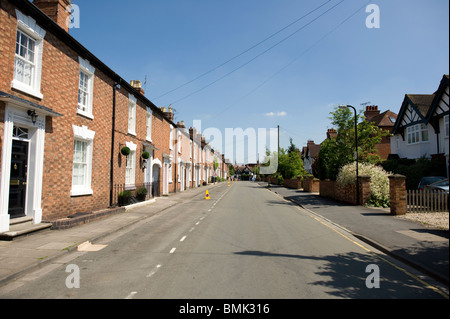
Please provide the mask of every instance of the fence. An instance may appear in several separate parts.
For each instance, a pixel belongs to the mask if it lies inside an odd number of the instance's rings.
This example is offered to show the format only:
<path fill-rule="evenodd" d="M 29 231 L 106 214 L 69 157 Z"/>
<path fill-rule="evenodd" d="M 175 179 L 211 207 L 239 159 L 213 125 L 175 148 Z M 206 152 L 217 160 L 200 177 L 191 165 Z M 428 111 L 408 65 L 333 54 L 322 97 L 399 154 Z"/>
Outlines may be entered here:
<path fill-rule="evenodd" d="M 160 196 L 159 187 L 159 183 L 157 182 L 155 183 L 150 183 L 136 184 L 132 189 L 128 189 L 128 187 L 124 184 L 115 184 L 113 188 L 113 206 L 124 206 L 138 202 L 147 200 L 152 198 Z"/>
<path fill-rule="evenodd" d="M 421 213 L 444 212 L 448 212 L 448 200 L 449 194 L 442 192 L 438 192 L 427 190 L 407 190 L 407 213 Z"/>

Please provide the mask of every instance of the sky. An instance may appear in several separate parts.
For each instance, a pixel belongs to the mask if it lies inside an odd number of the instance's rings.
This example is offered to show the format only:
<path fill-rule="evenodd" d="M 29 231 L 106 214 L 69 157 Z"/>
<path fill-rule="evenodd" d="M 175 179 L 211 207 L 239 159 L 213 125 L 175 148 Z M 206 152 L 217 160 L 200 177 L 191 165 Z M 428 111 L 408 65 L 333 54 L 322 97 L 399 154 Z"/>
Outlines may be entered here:
<path fill-rule="evenodd" d="M 443 74 L 449 74 L 449 1 L 445 0 L 275 0 L 95 0 L 72 0 L 79 9 L 79 28 L 71 28 L 70 34 L 126 81 L 139 80 L 143 83 L 146 97 L 159 107 L 171 106 L 176 110 L 175 121 L 184 121 L 187 127 L 195 125 L 217 149 L 233 162 L 255 162 L 258 155 L 262 159 L 265 151 L 259 141 L 266 141 L 271 136 L 270 148 L 276 147 L 273 134 L 280 127 L 280 147 L 288 148 L 290 137 L 300 150 L 310 139 L 319 144 L 326 138 L 326 129 L 331 128 L 330 113 L 338 105 L 347 104 L 363 110 L 365 104 L 378 105 L 381 112 L 388 110 L 398 113 L 405 94 L 430 94 L 436 92 Z M 250 135 L 245 140 L 242 130 Z"/>

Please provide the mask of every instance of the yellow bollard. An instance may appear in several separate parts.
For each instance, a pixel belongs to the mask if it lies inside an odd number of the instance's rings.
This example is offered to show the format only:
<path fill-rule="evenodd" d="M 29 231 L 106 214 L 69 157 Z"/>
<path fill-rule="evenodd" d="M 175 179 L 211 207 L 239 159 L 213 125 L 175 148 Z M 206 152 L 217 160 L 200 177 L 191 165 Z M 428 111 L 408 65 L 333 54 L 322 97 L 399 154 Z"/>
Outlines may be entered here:
<path fill-rule="evenodd" d="M 205 198 L 206 200 L 210 200 L 209 192 L 210 191 L 206 190 Z"/>
<path fill-rule="evenodd" d="M 228 186 L 230 186 L 230 181 L 228 181 Z"/>

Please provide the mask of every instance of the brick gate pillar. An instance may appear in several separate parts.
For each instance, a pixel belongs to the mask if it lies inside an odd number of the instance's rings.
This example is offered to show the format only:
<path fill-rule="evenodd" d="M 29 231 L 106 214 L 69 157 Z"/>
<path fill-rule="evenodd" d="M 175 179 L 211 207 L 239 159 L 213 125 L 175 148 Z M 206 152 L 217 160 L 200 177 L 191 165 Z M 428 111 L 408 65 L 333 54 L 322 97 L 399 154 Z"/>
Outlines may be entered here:
<path fill-rule="evenodd" d="M 389 176 L 390 188 L 390 209 L 392 215 L 405 215 L 407 211 L 407 207 L 406 184 L 406 177 L 402 175 L 393 175 Z"/>
<path fill-rule="evenodd" d="M 359 199 L 359 203 L 360 205 L 364 205 L 368 203 L 370 199 L 370 184 L 371 176 L 362 175 L 358 176 L 359 182 L 359 189 L 360 187 L 359 194 L 360 198 Z"/>

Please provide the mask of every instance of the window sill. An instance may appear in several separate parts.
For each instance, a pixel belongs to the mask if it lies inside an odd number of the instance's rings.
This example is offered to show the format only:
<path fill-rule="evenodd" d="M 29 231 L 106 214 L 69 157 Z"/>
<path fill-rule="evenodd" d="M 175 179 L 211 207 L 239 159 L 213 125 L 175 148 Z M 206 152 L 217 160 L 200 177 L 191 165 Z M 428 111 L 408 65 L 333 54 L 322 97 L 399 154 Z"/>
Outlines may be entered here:
<path fill-rule="evenodd" d="M 43 94 L 29 86 L 20 82 L 16 80 L 13 80 L 11 83 L 11 87 L 22 92 L 35 97 L 39 99 L 43 99 Z"/>
<path fill-rule="evenodd" d="M 138 135 L 135 133 L 137 132 L 132 131 L 128 131 L 128 134 L 134 136 Z"/>
<path fill-rule="evenodd" d="M 93 120 L 94 118 L 93 114 L 85 111 L 83 111 L 79 109 L 77 109 L 77 114 L 87 118 Z"/>
<path fill-rule="evenodd" d="M 88 196 L 93 195 L 93 190 L 91 189 L 73 189 L 70 194 L 72 198 L 73 197 L 84 196 Z"/>

